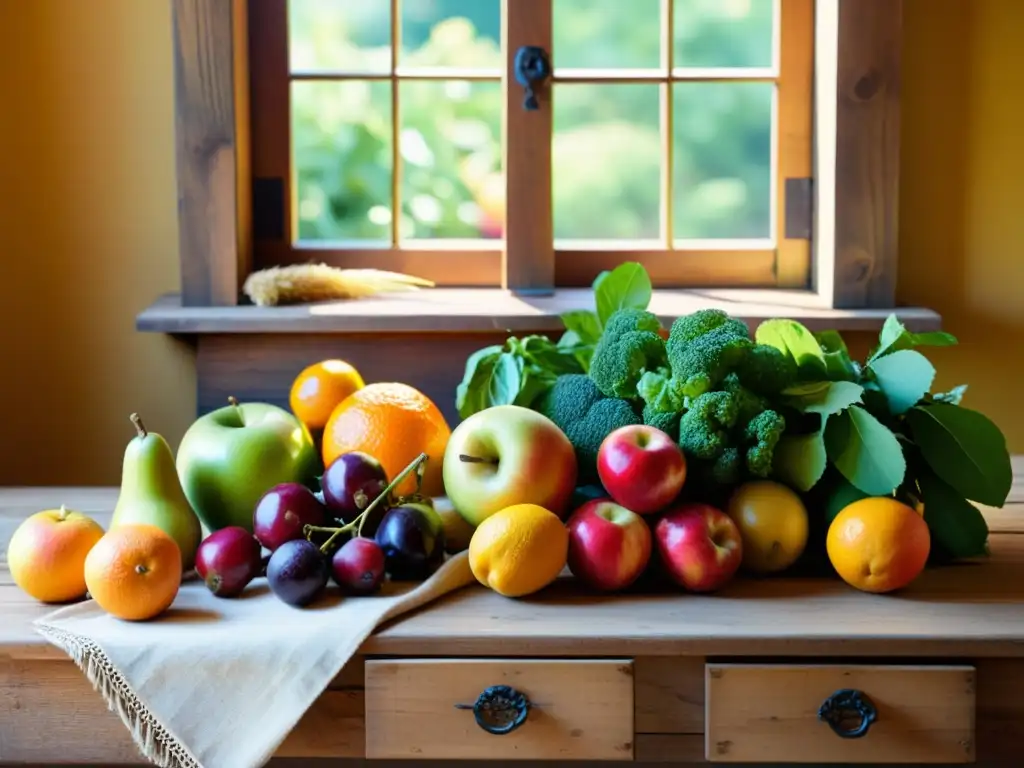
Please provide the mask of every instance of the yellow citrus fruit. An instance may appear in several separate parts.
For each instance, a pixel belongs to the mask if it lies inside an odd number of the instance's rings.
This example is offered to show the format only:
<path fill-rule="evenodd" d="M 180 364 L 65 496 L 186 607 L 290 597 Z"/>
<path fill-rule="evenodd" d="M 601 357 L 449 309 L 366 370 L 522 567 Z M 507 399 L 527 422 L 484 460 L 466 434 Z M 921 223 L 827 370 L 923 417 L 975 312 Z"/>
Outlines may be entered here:
<path fill-rule="evenodd" d="M 727 512 L 739 529 L 742 539 L 743 567 L 753 573 L 762 574 L 778 573 L 791 566 L 802 554 L 807 544 L 809 523 L 806 508 L 799 496 L 786 485 L 766 480 L 748 482 L 738 487 L 729 500 Z"/>
<path fill-rule="evenodd" d="M 535 504 L 517 504 L 500 510 L 484 520 L 475 530 L 470 541 L 468 554 L 471 571 L 480 583 L 507 597 L 518 597 L 535 593 L 552 583 L 566 566 L 569 540 L 568 531 L 561 519 L 551 511 Z"/>
<path fill-rule="evenodd" d="M 323 429 L 334 409 L 347 397 L 365 386 L 364 382 L 359 372 L 351 365 L 343 360 L 329 359 L 311 365 L 302 370 L 294 380 L 290 390 L 290 407 L 294 415 L 311 430 Z"/>
<path fill-rule="evenodd" d="M 403 383 L 387 382 L 367 385 L 341 402 L 332 413 L 324 429 L 322 441 L 322 458 L 326 468 L 341 454 L 358 450 L 374 457 L 382 464 L 388 478 L 392 480 L 422 453 L 428 454 L 421 491 L 427 496 L 443 495 L 442 467 L 444 454 L 451 431 L 442 413 L 428 397 L 413 387 Z M 415 476 L 411 475 L 394 490 L 399 495 L 415 491 Z"/>
<path fill-rule="evenodd" d="M 886 497 L 869 497 L 852 503 L 841 510 L 829 527 L 826 540 L 827 553 L 833 566 L 841 577 L 850 585 L 865 592 L 882 593 L 903 588 L 914 580 L 924 569 L 930 552 L 930 533 L 926 522 L 917 510 L 892 498 Z"/>
<path fill-rule="evenodd" d="M 176 597 L 182 577 L 182 563 L 180 550 L 174 539 L 158 527 L 147 524 L 126 524 L 110 530 L 93 547 L 85 561 L 85 579 L 91 596 L 104 611 L 121 619 L 139 621 L 153 618 L 167 609 Z"/>
<path fill-rule="evenodd" d="M 25 519 L 14 532 L 9 543 L 7 553 L 8 568 L 15 584 L 33 598 L 46 603 L 58 603 L 81 599 L 87 592 L 84 573 L 84 565 L 88 553 L 104 534 L 103 528 L 87 515 L 62 507 L 38 512 Z"/>

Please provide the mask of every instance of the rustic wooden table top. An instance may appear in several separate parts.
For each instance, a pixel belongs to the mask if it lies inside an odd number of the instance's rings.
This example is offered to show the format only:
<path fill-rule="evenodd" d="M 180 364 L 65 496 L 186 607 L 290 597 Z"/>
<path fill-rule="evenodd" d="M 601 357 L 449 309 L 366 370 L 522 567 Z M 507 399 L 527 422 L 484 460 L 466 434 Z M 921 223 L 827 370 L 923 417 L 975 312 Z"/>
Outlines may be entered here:
<path fill-rule="evenodd" d="M 585 593 L 566 579 L 533 598 L 508 600 L 480 587 L 470 587 L 382 628 L 365 643 L 360 653 L 407 655 L 551 655 L 600 656 L 615 655 L 954 656 L 995 657 L 1024 656 L 1024 484 L 1017 482 L 1007 508 L 985 511 L 991 530 L 991 557 L 986 561 L 929 570 L 901 594 L 868 596 L 836 580 L 787 577 L 761 580 L 742 578 L 714 595 L 665 594 L 601 596 Z M 89 513 L 106 527 L 116 498 L 117 488 L 0 488 L 0 656 L 23 658 L 64 658 L 32 630 L 31 621 L 54 610 L 33 600 L 14 586 L 6 566 L 6 544 L 18 523 L 33 512 L 62 505 Z"/>

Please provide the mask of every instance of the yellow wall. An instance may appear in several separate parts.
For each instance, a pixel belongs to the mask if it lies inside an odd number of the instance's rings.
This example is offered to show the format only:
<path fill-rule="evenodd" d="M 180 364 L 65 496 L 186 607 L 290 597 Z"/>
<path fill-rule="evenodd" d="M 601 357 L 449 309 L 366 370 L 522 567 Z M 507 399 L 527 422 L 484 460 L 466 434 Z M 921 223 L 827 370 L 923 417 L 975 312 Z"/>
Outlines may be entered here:
<path fill-rule="evenodd" d="M 0 328 L 0 484 L 101 484 L 117 482 L 123 445 L 133 432 L 127 416 L 134 409 L 176 445 L 195 410 L 194 368 L 189 350 L 162 336 L 134 333 L 133 315 L 160 293 L 178 289 L 170 23 L 167 0 L 0 0 Z M 937 308 L 963 346 L 933 354 L 941 386 L 970 382 L 969 404 L 987 411 L 1006 431 L 1013 451 L 1024 453 L 1024 415 L 1019 408 L 1024 338 L 1024 151 L 1018 138 L 1024 115 L 1024 3 L 1019 0 L 906 0 L 900 299 Z"/>

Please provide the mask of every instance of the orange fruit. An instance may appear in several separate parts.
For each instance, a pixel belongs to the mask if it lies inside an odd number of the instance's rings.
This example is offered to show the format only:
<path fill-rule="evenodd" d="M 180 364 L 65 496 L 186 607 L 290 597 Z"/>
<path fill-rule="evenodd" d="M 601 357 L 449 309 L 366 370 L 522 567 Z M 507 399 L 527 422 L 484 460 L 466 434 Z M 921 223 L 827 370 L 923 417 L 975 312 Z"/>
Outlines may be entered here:
<path fill-rule="evenodd" d="M 473 533 L 469 546 L 468 555 L 471 572 L 480 583 L 507 597 L 518 597 L 535 593 L 552 583 L 566 566 L 569 542 L 568 528 L 556 514 L 536 504 L 517 504 L 502 509 L 483 520 Z"/>
<path fill-rule="evenodd" d="M 100 607 L 108 613 L 124 620 L 140 621 L 155 617 L 167 609 L 176 597 L 182 579 L 182 564 L 180 550 L 174 539 L 158 527 L 147 524 L 125 524 L 109 531 L 95 544 L 85 560 L 85 580 L 90 594 Z"/>
<path fill-rule="evenodd" d="M 424 470 L 422 493 L 433 496 L 443 495 L 442 469 L 443 459 L 451 430 L 440 410 L 425 394 L 404 383 L 384 382 L 367 385 L 344 400 L 335 408 L 324 429 L 322 441 L 323 466 L 327 467 L 341 454 L 353 451 L 362 451 L 376 458 L 384 468 L 389 480 L 393 479 L 423 452 L 428 456 Z M 394 489 L 396 494 L 408 494 L 416 490 L 415 475 L 411 475 Z"/>
<path fill-rule="evenodd" d="M 104 534 L 103 528 L 86 514 L 62 508 L 40 511 L 25 519 L 14 532 L 9 542 L 7 553 L 8 568 L 15 584 L 33 598 L 43 602 L 58 603 L 81 599 L 87 592 L 84 574 L 84 563 L 89 552 Z"/>
<path fill-rule="evenodd" d="M 290 407 L 294 415 L 311 430 L 323 429 L 336 406 L 354 392 L 363 388 L 365 384 L 359 372 L 347 362 L 336 359 L 329 359 L 311 365 L 302 370 L 294 380 L 290 390 Z"/>
<path fill-rule="evenodd" d="M 869 497 L 853 502 L 841 510 L 829 527 L 826 542 L 828 556 L 839 575 L 851 586 L 866 592 L 883 593 L 900 589 L 911 583 L 924 569 L 930 552 L 930 532 L 922 515 L 913 508 L 890 497 Z"/>

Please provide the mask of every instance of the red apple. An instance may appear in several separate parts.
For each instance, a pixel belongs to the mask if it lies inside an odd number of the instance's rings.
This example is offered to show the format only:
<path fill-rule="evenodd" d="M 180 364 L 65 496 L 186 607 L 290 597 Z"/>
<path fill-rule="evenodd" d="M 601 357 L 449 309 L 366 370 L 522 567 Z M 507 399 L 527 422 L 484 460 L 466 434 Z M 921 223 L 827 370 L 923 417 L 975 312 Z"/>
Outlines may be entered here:
<path fill-rule="evenodd" d="M 665 508 L 675 500 L 684 484 L 687 472 L 685 456 L 679 446 L 663 430 L 647 425 L 627 425 L 613 431 L 602 441 L 597 456 L 597 470 L 602 484 L 614 501 L 639 514 L 649 514 Z"/>
<path fill-rule="evenodd" d="M 686 503 L 673 508 L 666 512 L 656 524 L 654 534 L 658 554 L 665 570 L 672 580 L 691 592 L 709 592 L 719 589 L 732 579 L 742 561 L 742 540 L 737 524 L 723 511 L 705 503 Z"/>
<path fill-rule="evenodd" d="M 608 498 L 589 500 L 572 513 L 567 523 L 569 534 L 568 566 L 574 576 L 590 587 L 604 591 L 622 590 L 631 585 L 641 574 L 648 564 L 652 548 L 652 536 L 646 521 L 634 512 Z"/>

